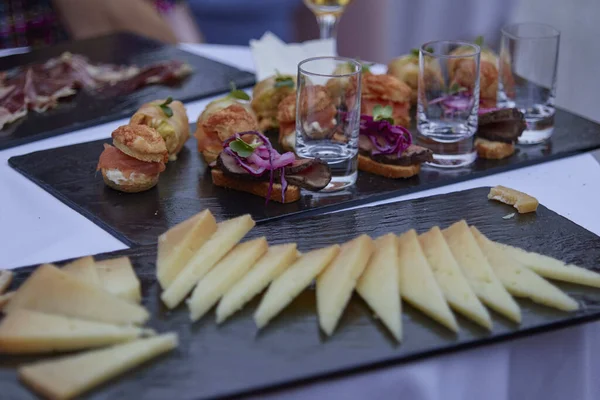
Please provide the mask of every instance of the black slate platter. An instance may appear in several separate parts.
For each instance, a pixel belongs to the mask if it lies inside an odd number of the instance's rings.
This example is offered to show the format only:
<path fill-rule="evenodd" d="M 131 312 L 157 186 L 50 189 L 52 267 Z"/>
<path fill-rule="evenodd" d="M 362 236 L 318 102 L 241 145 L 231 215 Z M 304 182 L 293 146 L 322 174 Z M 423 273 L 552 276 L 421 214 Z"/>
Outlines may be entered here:
<path fill-rule="evenodd" d="M 170 60 L 183 60 L 193 67 L 195 72 L 176 86 L 152 85 L 126 95 L 112 96 L 105 96 L 82 90 L 70 99 L 61 99 L 58 107 L 45 113 L 40 114 L 30 111 L 27 116 L 0 130 L 0 150 L 96 125 L 129 116 L 144 103 L 159 98 L 171 97 L 186 102 L 219 94 L 230 90 L 230 82 L 234 82 L 240 88 L 252 86 L 255 82 L 254 75 L 203 57 L 181 50 L 176 47 L 167 45 L 127 33 L 118 34 L 62 44 L 53 47 L 7 57 L 0 58 L 0 71 L 4 71 L 20 66 L 42 62 L 52 57 L 58 56 L 66 51 L 87 56 L 94 62 L 143 66 L 158 62 Z"/>
<path fill-rule="evenodd" d="M 493 331 L 488 333 L 459 316 L 460 333 L 454 335 L 404 303 L 403 325 L 404 341 L 397 345 L 357 295 L 352 297 L 333 336 L 327 338 L 319 330 L 313 289 L 307 289 L 264 329 L 257 333 L 252 317 L 261 297 L 255 298 L 240 312 L 220 326 L 215 325 L 213 311 L 191 326 L 186 307 L 182 305 L 169 313 L 159 302 L 160 289 L 154 278 L 155 247 L 147 246 L 97 256 L 101 259 L 125 254 L 130 256 L 142 282 L 143 302 L 153 315 L 149 325 L 160 332 L 174 331 L 179 333 L 181 343 L 178 350 L 125 375 L 91 393 L 91 399 L 130 399 L 134 398 L 184 400 L 255 394 L 333 377 L 368 371 L 421 358 L 512 339 L 569 326 L 600 318 L 600 289 L 555 283 L 579 302 L 580 310 L 570 314 L 537 305 L 527 300 L 518 300 L 522 312 L 523 322 L 518 326 L 493 313 Z M 266 236 L 271 244 L 296 241 L 301 251 L 344 242 L 364 232 L 374 237 L 390 232 L 400 233 L 412 228 L 422 233 L 435 225 L 445 227 L 463 218 L 494 240 L 518 246 L 590 268 L 600 268 L 600 238 L 543 206 L 534 214 L 522 215 L 506 220 L 501 217 L 514 211 L 511 207 L 487 200 L 488 187 L 456 193 L 290 221 L 286 220 L 257 226 L 248 237 Z M 18 399 L 34 398 L 17 382 L 15 366 L 32 358 L 0 356 L 0 382 L 3 398 Z M 31 272 L 32 268 L 18 269 L 15 287 Z"/>
<path fill-rule="evenodd" d="M 206 208 L 210 208 L 219 220 L 249 213 L 259 222 L 305 213 L 314 214 L 389 198 L 548 161 L 586 151 L 600 147 L 600 125 L 560 110 L 556 116 L 556 130 L 550 142 L 541 145 L 521 147 L 513 157 L 502 161 L 479 160 L 471 167 L 453 171 L 424 167 L 419 176 L 406 180 L 392 180 L 360 171 L 356 186 L 351 190 L 327 195 L 305 192 L 298 202 L 283 205 L 272 201 L 265 207 L 265 199 L 251 195 L 213 186 L 206 166 L 197 152 L 195 139 L 189 140 L 178 161 L 169 163 L 156 188 L 141 194 L 122 194 L 106 187 L 100 174 L 95 172 L 98 158 L 103 149 L 102 143 L 108 141 L 97 141 L 37 152 L 9 159 L 10 165 L 63 202 L 128 244 L 150 244 L 155 242 L 158 235 L 177 223 Z"/>

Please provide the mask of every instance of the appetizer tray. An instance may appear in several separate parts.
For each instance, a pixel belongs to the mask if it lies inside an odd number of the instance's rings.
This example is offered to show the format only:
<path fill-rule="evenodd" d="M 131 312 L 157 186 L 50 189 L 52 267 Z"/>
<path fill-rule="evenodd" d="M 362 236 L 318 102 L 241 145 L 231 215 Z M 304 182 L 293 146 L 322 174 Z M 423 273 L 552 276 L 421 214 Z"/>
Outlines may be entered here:
<path fill-rule="evenodd" d="M 213 186 L 208 169 L 198 152 L 195 139 L 190 139 L 176 162 L 169 163 L 156 188 L 143 193 L 129 194 L 121 193 L 108 188 L 103 182 L 101 174 L 96 172 L 98 158 L 103 149 L 102 143 L 110 143 L 109 139 L 42 151 L 11 158 L 8 164 L 69 206 L 129 245 L 155 243 L 159 234 L 203 209 L 209 208 L 219 220 L 250 213 L 257 223 L 303 213 L 315 214 L 393 197 L 544 162 L 600 148 L 600 125 L 564 111 L 557 111 L 554 137 L 548 143 L 532 146 L 519 146 L 515 155 L 507 159 L 498 161 L 480 159 L 471 167 L 458 170 L 446 170 L 424 167 L 419 176 L 404 180 L 388 179 L 360 171 L 356 186 L 352 190 L 326 195 L 305 191 L 299 201 L 285 205 L 272 202 L 265 206 L 265 198 Z"/>
<path fill-rule="evenodd" d="M 16 67 L 38 62 L 43 62 L 66 51 L 87 56 L 93 62 L 134 65 L 142 66 L 169 60 L 181 60 L 192 66 L 193 73 L 176 86 L 150 85 L 125 95 L 102 97 L 81 89 L 73 98 L 60 99 L 58 107 L 41 114 L 30 111 L 26 117 L 4 127 L 0 132 L 0 150 L 96 125 L 129 116 L 144 103 L 159 98 L 172 97 L 185 102 L 212 96 L 230 90 L 230 82 L 234 82 L 238 88 L 250 87 L 255 83 L 254 75 L 250 73 L 158 42 L 131 34 L 122 33 L 86 40 L 71 42 L 22 54 L 0 58 L 0 71 L 6 71 Z"/>
<path fill-rule="evenodd" d="M 143 303 L 152 315 L 149 325 L 160 332 L 173 331 L 178 332 L 181 342 L 178 349 L 114 380 L 90 394 L 90 398 L 198 399 L 255 394 L 332 377 L 349 375 L 439 354 L 498 342 L 569 326 L 600 318 L 600 289 L 553 282 L 581 305 L 577 312 L 567 313 L 519 299 L 523 322 L 518 326 L 492 312 L 493 329 L 490 333 L 456 314 L 460 329 L 456 335 L 403 302 L 403 342 L 397 344 L 360 298 L 354 293 L 333 336 L 329 338 L 319 331 L 314 288 L 307 289 L 261 331 L 257 332 L 252 315 L 259 301 L 260 295 L 221 326 L 216 325 L 212 311 L 199 322 L 190 325 L 188 309 L 184 304 L 170 312 L 159 302 L 160 288 L 155 279 L 156 246 L 146 246 L 96 256 L 96 260 L 121 255 L 129 255 L 142 283 Z M 503 219 L 514 208 L 487 199 L 488 187 L 387 205 L 299 219 L 293 222 L 281 221 L 255 227 L 248 237 L 266 236 L 270 244 L 297 242 L 299 250 L 305 251 L 347 241 L 363 233 L 374 237 L 391 232 L 399 233 L 414 228 L 420 233 L 436 225 L 444 228 L 463 217 L 491 239 L 551 256 L 588 268 L 596 267 L 600 256 L 600 238 L 543 206 L 534 213 Z M 0 357 L 0 381 L 3 398 L 34 399 L 33 395 L 17 381 L 15 367 L 28 357 L 4 356 Z M 16 269 L 16 286 L 27 277 L 33 268 Z"/>

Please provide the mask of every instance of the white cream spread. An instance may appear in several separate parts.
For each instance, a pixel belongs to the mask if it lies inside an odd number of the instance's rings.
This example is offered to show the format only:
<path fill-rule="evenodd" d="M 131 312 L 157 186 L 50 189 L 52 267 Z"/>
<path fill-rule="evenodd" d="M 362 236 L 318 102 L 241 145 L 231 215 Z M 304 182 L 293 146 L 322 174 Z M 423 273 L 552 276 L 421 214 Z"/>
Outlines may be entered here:
<path fill-rule="evenodd" d="M 125 177 L 121 171 L 117 169 L 110 169 L 106 171 L 106 175 L 107 179 L 116 184 L 121 184 L 122 182 L 126 182 L 130 180 L 133 176 L 135 174 L 131 174 L 130 178 L 129 179 Z"/>

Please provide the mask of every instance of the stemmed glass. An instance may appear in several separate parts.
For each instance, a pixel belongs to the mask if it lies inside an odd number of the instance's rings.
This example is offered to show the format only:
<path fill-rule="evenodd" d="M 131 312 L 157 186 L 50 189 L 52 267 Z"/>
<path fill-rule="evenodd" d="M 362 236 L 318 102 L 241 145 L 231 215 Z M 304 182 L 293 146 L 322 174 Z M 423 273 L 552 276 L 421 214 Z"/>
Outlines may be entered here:
<path fill-rule="evenodd" d="M 319 26 L 321 39 L 325 39 L 336 38 L 336 31 L 338 23 L 346 7 L 352 0 L 303 0 L 307 7 L 316 15 Z"/>

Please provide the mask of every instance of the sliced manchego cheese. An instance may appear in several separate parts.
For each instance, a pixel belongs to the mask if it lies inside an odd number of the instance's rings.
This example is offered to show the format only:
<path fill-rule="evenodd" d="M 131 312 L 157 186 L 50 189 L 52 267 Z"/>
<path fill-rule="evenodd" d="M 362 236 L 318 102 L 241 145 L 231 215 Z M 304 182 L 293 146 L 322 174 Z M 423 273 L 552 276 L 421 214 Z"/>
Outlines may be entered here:
<path fill-rule="evenodd" d="M 90 351 L 47 361 L 38 362 L 20 367 L 18 373 L 20 379 L 35 391 L 49 398 L 58 400 L 71 399 L 82 394 L 107 381 L 145 362 L 177 347 L 178 343 L 177 334 L 169 333 L 158 336 L 131 341 L 104 349 Z"/>
<path fill-rule="evenodd" d="M 517 323 L 521 323 L 521 315 L 520 308 L 496 276 L 493 270 L 485 256 L 480 249 L 468 226 L 464 220 L 462 220 L 443 230 L 444 237 L 449 246 L 454 257 L 458 263 L 472 288 L 482 302 L 497 312 Z"/>
<path fill-rule="evenodd" d="M 276 279 L 271 284 L 268 289 L 255 313 L 254 318 L 256 324 L 259 329 L 267 325 L 267 323 L 292 302 L 318 275 L 336 256 L 340 250 L 340 245 L 335 245 L 305 253 L 287 269 Z"/>
<path fill-rule="evenodd" d="M 536 211 L 539 204 L 537 199 L 525 193 L 509 188 L 502 186 L 494 186 L 490 191 L 488 195 L 488 199 L 499 201 L 506 204 L 512 205 L 517 209 L 519 213 L 527 213 Z"/>
<path fill-rule="evenodd" d="M 96 286 L 88 284 L 66 273 L 52 265 L 46 264 L 37 268 L 25 282 L 21 285 L 3 311 L 8 314 L 17 310 L 25 309 L 52 314 L 116 324 L 141 324 L 149 320 L 149 313 L 142 307 L 117 297 Z"/>
<path fill-rule="evenodd" d="M 7 292 L 0 295 L 0 311 L 2 311 L 6 305 L 7 305 L 14 295 L 15 293 L 15 291 L 10 291 L 12 292 Z"/>
<path fill-rule="evenodd" d="M 87 283 L 92 285 L 101 286 L 98 274 L 95 267 L 95 262 L 93 256 L 86 256 L 73 261 L 70 263 L 62 267 L 62 270 L 70 275 Z"/>
<path fill-rule="evenodd" d="M 397 237 L 391 233 L 378 238 L 374 242 L 374 251 L 363 273 L 356 284 L 356 291 L 365 301 L 373 311 L 381 320 L 397 341 L 402 341 L 401 308 L 400 293 L 398 283 L 398 252 Z"/>
<path fill-rule="evenodd" d="M 114 259 L 104 260 L 96 262 L 96 268 L 101 285 L 106 291 L 126 300 L 138 303 L 141 302 L 141 284 L 134 271 L 131 263 L 129 257 L 120 257 Z"/>
<path fill-rule="evenodd" d="M 263 254 L 267 251 L 268 245 L 266 238 L 263 237 L 239 244 L 232 249 L 227 255 L 198 282 L 188 302 L 190 310 L 190 316 L 192 321 L 197 321 L 216 304 L 219 300 L 238 280 L 244 276 L 247 272 Z"/>
<path fill-rule="evenodd" d="M 6 316 L 0 324 L 0 352 L 14 354 L 37 353 L 44 353 L 64 351 L 71 351 L 104 346 L 135 339 L 149 331 L 133 326 L 121 326 L 85 320 L 21 309 L 13 312 Z"/>
<path fill-rule="evenodd" d="M 13 275 L 12 271 L 4 270 L 0 270 L 0 295 L 4 293 L 8 288 L 12 282 L 13 276 Z"/>
<path fill-rule="evenodd" d="M 582 267 L 570 264 L 568 265 L 561 261 L 554 258 L 507 245 L 495 242 L 497 246 L 503 250 L 508 255 L 535 272 L 539 275 L 546 278 L 582 285 L 596 287 L 600 288 L 600 274 Z"/>
<path fill-rule="evenodd" d="M 419 240 L 424 253 L 431 267 L 437 282 L 451 308 L 480 325 L 489 330 L 492 330 L 492 322 L 488 312 L 478 299 L 453 256 L 440 229 L 436 226 L 419 236 Z"/>
<path fill-rule="evenodd" d="M 398 247 L 399 257 L 398 261 L 399 271 L 398 275 L 400 291 L 402 296 L 406 301 L 431 318 L 455 332 L 459 330 L 456 320 L 449 307 L 431 269 L 419 243 L 416 231 L 413 229 L 401 235 L 398 239 Z"/>
<path fill-rule="evenodd" d="M 317 310 L 321 328 L 327 335 L 331 336 L 356 286 L 357 281 L 366 267 L 373 250 L 373 241 L 368 235 L 362 235 L 342 245 L 339 253 L 336 257 L 318 276 L 316 280 L 316 290 Z"/>
<path fill-rule="evenodd" d="M 219 223 L 216 231 L 204 244 L 189 261 L 175 279 L 162 294 L 161 298 L 165 305 L 171 309 L 175 307 L 191 292 L 193 288 L 202 277 L 216 265 L 218 261 L 222 258 L 254 227 L 255 223 L 249 215 L 245 215 Z"/>
<path fill-rule="evenodd" d="M 579 308 L 578 303 L 566 294 L 514 259 L 506 255 L 506 253 L 485 236 L 475 227 L 470 226 L 472 233 L 481 249 L 486 256 L 496 275 L 508 291 L 513 295 L 519 297 L 525 297 L 543 305 L 565 311 L 573 311 Z"/>
<path fill-rule="evenodd" d="M 217 323 L 221 323 L 240 309 L 249 301 L 263 290 L 299 257 L 297 253 L 297 247 L 295 243 L 270 246 L 267 251 L 250 270 L 250 271 L 232 286 L 221 299 L 216 310 L 216 315 Z"/>
<path fill-rule="evenodd" d="M 215 218 L 209 210 L 205 210 L 192 217 L 176 225 L 158 237 L 157 265 L 157 278 L 162 288 L 166 289 L 193 256 L 214 233 L 217 229 L 217 224 Z"/>

